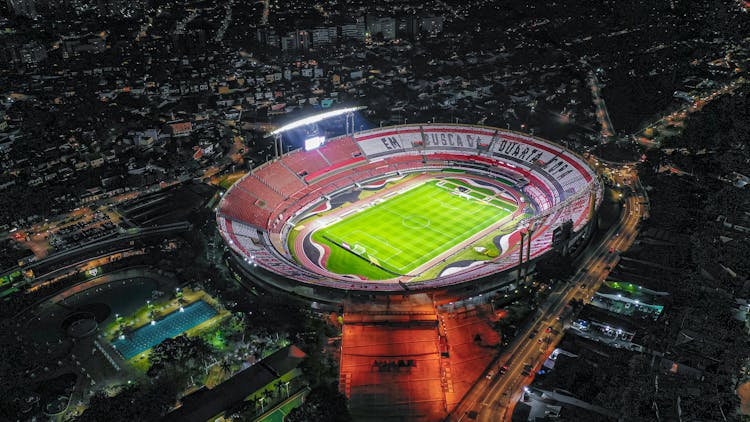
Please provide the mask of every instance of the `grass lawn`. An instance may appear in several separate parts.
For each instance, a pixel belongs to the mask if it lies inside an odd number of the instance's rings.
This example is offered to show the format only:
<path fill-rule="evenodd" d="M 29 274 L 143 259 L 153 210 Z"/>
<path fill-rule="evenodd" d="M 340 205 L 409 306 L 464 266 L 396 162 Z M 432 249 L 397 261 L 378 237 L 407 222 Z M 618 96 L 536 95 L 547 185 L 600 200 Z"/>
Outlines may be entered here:
<path fill-rule="evenodd" d="M 218 180 L 218 185 L 226 190 L 246 174 L 243 172 L 237 172 L 235 173 L 225 175 Z"/>
<path fill-rule="evenodd" d="M 283 422 L 286 416 L 295 408 L 303 404 L 303 400 L 306 394 L 300 394 L 293 397 L 275 410 L 275 411 L 267 415 L 262 419 L 258 422 Z"/>
<path fill-rule="evenodd" d="M 464 260 L 481 261 L 491 260 L 499 256 L 499 250 L 494 244 L 493 240 L 495 237 L 510 233 L 516 228 L 516 224 L 525 218 L 529 218 L 530 214 L 521 214 L 510 222 L 503 225 L 480 239 L 470 247 L 463 249 L 452 256 L 451 261 L 455 262 Z M 436 266 L 427 270 L 410 281 L 423 281 L 435 278 L 443 271 L 444 267 L 440 266 Z M 477 252 L 473 247 L 484 247 L 487 251 L 484 253 Z"/>
<path fill-rule="evenodd" d="M 287 244 L 292 255 L 296 261 L 297 257 L 294 246 L 296 239 L 301 231 L 307 223 L 322 217 L 338 210 L 335 208 L 330 210 L 310 216 L 305 217 L 301 220 L 297 222 L 295 227 L 290 230 L 287 240 Z M 411 174 L 400 178 L 397 180 L 386 183 L 383 189 L 388 189 L 412 179 L 418 175 Z M 380 190 L 372 190 L 362 189 L 358 196 L 358 200 L 363 200 L 373 195 L 377 194 Z M 340 206 L 344 207 L 348 206 L 351 204 L 348 201 Z"/>
<path fill-rule="evenodd" d="M 516 210 L 517 206 L 497 196 L 489 196 L 490 191 L 465 185 L 451 180 L 432 180 L 342 219 L 315 232 L 312 240 L 329 246 L 332 250 L 327 265 L 331 271 L 343 274 L 358 274 L 371 279 L 388 279 L 400 274 L 407 274 L 478 232 L 496 223 Z"/>

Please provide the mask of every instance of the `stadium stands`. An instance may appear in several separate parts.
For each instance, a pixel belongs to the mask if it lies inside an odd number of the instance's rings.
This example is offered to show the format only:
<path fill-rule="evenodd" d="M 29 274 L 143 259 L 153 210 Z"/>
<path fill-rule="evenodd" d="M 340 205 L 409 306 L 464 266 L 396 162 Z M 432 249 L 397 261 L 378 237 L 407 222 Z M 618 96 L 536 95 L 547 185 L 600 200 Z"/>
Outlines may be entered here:
<path fill-rule="evenodd" d="M 257 229 L 246 225 L 240 222 L 234 221 L 228 221 L 227 224 L 227 230 L 231 230 L 237 238 L 244 238 L 249 240 L 253 244 L 247 249 L 256 249 L 261 247 L 255 244 L 259 242 L 259 238 L 258 234 Z"/>
<path fill-rule="evenodd" d="M 305 187 L 305 183 L 293 172 L 283 165 L 283 161 L 264 166 L 257 170 L 254 175 L 263 181 L 277 192 L 287 197 L 292 195 L 301 189 Z"/>
<path fill-rule="evenodd" d="M 375 180 L 400 172 L 451 167 L 482 174 L 511 188 L 525 193 L 539 212 L 550 211 L 543 219 L 545 229 L 532 240 L 532 256 L 542 255 L 551 245 L 553 229 L 565 221 L 572 220 L 577 231 L 588 223 L 591 196 L 577 193 L 590 190 L 596 174 L 581 158 L 554 144 L 526 135 L 494 128 L 453 125 L 413 125 L 378 129 L 332 139 L 317 150 L 293 152 L 265 165 L 243 178 L 224 195 L 217 212 L 221 233 L 227 239 L 237 243 L 235 250 L 241 255 L 253 253 L 256 263 L 272 271 L 303 282 L 327 280 L 334 285 L 342 280 L 324 278 L 298 266 L 286 252 L 274 248 L 268 238 L 269 234 L 282 235 L 285 222 L 296 218 L 325 196 L 359 183 Z M 496 259 L 493 266 L 476 266 L 435 280 L 436 286 L 513 267 L 517 261 L 511 254 Z M 355 284 L 360 289 L 385 288 L 382 284 Z M 595 202 L 602 200 L 597 184 Z M 263 233 L 267 241 L 258 240 Z"/>
<path fill-rule="evenodd" d="M 374 158 L 382 156 L 388 156 L 396 154 L 400 154 L 413 148 L 421 145 L 421 134 L 419 129 L 410 128 L 412 129 L 394 130 L 383 132 L 377 132 L 373 134 L 360 136 L 357 137 L 357 143 L 367 156 L 369 158 Z"/>
<path fill-rule="evenodd" d="M 362 156 L 362 152 L 351 137 L 341 137 L 330 141 L 317 150 L 330 162 L 332 166 L 337 164 L 343 162 Z"/>
<path fill-rule="evenodd" d="M 220 211 L 220 213 L 230 219 L 250 224 L 259 228 L 264 228 L 265 223 L 270 215 L 270 210 L 263 209 L 256 205 L 260 200 L 241 189 L 237 189 L 233 194 L 224 199 Z"/>
<path fill-rule="evenodd" d="M 548 209 L 552 207 L 552 203 L 550 198 L 546 195 L 545 195 L 541 189 L 534 185 L 527 185 L 524 189 L 524 193 L 533 200 L 536 205 L 541 209 Z"/>
<path fill-rule="evenodd" d="M 305 181 L 309 183 L 316 183 L 322 178 L 326 177 L 330 174 L 339 170 L 358 165 L 367 161 L 365 158 L 361 156 L 338 162 L 333 164 L 329 167 L 310 174 L 305 177 Z"/>
<path fill-rule="evenodd" d="M 396 164 L 406 162 L 420 162 L 424 159 L 422 155 L 401 155 L 397 156 L 388 157 L 382 161 L 388 164 Z"/>
<path fill-rule="evenodd" d="M 267 183 L 260 180 L 252 175 L 244 177 L 238 184 L 241 189 L 252 194 L 258 198 L 259 198 L 266 208 L 271 209 L 279 202 L 283 200 L 282 195 L 277 192 L 277 190 L 272 189 Z"/>
<path fill-rule="evenodd" d="M 225 235 L 229 237 L 232 241 L 230 245 L 240 250 L 249 259 L 254 259 L 256 253 L 263 253 L 265 246 L 260 243 L 257 234 L 257 229 L 254 229 L 240 222 L 225 219 L 224 224 L 220 224 L 220 228 Z"/>
<path fill-rule="evenodd" d="M 283 157 L 282 161 L 285 165 L 301 177 L 303 177 L 311 173 L 314 173 L 330 166 L 330 163 L 325 160 L 318 150 L 309 151 L 297 150 Z"/>

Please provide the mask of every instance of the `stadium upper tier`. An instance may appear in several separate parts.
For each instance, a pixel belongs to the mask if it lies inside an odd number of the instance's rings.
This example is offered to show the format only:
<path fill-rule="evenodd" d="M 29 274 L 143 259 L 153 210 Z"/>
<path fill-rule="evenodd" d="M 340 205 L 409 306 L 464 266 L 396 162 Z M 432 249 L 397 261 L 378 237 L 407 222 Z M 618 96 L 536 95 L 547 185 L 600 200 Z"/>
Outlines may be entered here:
<path fill-rule="evenodd" d="M 402 290 L 397 282 L 353 282 L 349 279 L 303 266 L 293 258 L 286 243 L 286 236 L 294 221 L 328 196 L 359 183 L 382 178 L 388 175 L 446 168 L 458 168 L 491 176 L 504 181 L 512 188 L 524 193 L 537 214 L 535 222 L 537 226 L 532 243 L 532 257 L 539 256 L 551 247 L 553 230 L 567 221 L 573 221 L 573 231 L 577 232 L 587 224 L 592 210 L 601 201 L 601 192 L 595 172 L 576 154 L 558 145 L 521 133 L 490 127 L 442 124 L 426 124 L 380 128 L 331 139 L 321 148 L 310 151 L 297 150 L 260 166 L 240 179 L 223 197 L 216 213 L 220 231 L 233 250 L 251 264 L 302 282 L 356 290 Z M 429 281 L 424 287 L 455 283 L 511 268 L 517 260 L 516 253 L 501 256 L 485 265 L 472 267 L 452 275 Z"/>

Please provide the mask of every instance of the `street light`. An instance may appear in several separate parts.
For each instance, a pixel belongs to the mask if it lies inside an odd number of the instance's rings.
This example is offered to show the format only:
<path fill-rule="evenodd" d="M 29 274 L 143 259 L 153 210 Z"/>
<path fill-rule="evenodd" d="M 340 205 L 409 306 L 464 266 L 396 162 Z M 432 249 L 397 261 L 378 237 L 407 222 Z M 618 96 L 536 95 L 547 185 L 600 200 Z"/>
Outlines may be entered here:
<path fill-rule="evenodd" d="M 264 402 L 266 398 L 265 396 L 262 396 L 258 399 L 261 405 L 261 412 L 264 413 L 264 407 L 263 402 Z"/>

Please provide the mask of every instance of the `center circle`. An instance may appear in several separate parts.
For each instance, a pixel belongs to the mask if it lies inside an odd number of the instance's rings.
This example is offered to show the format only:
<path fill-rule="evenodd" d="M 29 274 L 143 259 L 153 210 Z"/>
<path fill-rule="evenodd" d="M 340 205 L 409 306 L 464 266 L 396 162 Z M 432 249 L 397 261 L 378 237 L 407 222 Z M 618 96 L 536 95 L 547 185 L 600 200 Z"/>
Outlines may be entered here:
<path fill-rule="evenodd" d="M 411 215 L 403 218 L 402 223 L 406 227 L 412 229 L 422 229 L 427 228 L 430 224 L 430 220 L 425 217 L 415 215 Z"/>

